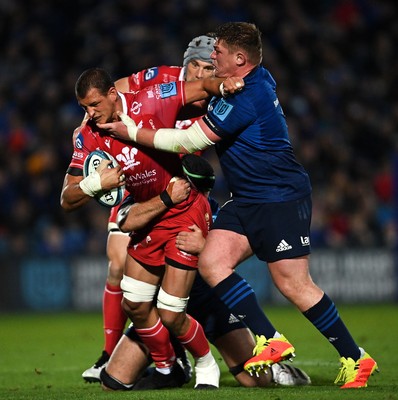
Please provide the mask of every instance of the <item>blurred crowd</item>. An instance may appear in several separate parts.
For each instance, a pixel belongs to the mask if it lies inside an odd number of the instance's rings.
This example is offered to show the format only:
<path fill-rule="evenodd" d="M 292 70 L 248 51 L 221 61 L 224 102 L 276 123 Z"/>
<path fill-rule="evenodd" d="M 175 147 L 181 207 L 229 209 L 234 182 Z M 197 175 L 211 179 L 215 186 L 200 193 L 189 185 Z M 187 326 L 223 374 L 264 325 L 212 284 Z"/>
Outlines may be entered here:
<path fill-rule="evenodd" d="M 0 0 L 0 144 L 2 151 L 0 161 L 0 254 L 37 255 L 104 254 L 108 210 L 94 202 L 69 215 L 60 208 L 59 199 L 63 178 L 71 157 L 73 130 L 80 124 L 83 114 L 74 97 L 74 83 L 84 69 L 95 66 L 105 67 L 115 79 L 145 68 L 163 64 L 180 66 L 185 47 L 193 37 L 213 30 L 220 23 L 239 20 L 253 22 L 263 31 L 264 54 L 263 64 L 270 70 L 277 82 L 278 97 L 287 117 L 292 142 L 299 160 L 308 169 L 313 187 L 312 246 L 333 248 L 380 246 L 393 248 L 396 240 L 394 213 L 393 182 L 398 120 L 398 102 L 395 92 L 398 85 L 397 39 L 398 35 L 397 8 L 394 1 L 348 0 L 291 1 L 237 0 L 81 0 L 77 1 L 19 0 L 14 2 Z M 229 196 L 219 173 L 214 195 L 221 203 Z M 210 152 L 209 157 L 218 172 L 217 160 Z"/>

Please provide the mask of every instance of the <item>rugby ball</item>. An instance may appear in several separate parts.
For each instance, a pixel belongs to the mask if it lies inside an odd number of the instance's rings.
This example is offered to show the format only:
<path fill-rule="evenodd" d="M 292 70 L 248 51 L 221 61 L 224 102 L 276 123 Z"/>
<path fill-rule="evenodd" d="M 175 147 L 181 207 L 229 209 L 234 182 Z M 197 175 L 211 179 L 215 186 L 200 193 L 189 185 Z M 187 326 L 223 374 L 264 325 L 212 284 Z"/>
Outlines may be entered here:
<path fill-rule="evenodd" d="M 115 168 L 118 164 L 115 158 L 111 155 L 105 151 L 101 150 L 95 150 L 89 154 L 85 160 L 83 169 L 83 173 L 84 177 L 88 176 L 90 173 L 94 172 L 103 159 L 112 161 L 108 168 Z M 121 185 L 121 187 L 114 188 L 106 192 L 101 191 L 94 197 L 97 201 L 97 202 L 106 207 L 112 208 L 120 203 L 124 197 L 125 187 Z"/>

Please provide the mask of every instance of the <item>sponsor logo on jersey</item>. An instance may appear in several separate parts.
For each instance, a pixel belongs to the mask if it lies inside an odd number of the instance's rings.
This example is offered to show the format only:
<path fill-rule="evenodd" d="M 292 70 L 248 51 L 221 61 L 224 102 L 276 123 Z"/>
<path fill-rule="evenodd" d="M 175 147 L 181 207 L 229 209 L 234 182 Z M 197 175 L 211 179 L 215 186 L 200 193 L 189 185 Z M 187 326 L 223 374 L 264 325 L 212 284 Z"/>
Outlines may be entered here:
<path fill-rule="evenodd" d="M 139 181 L 150 178 L 154 177 L 156 174 L 156 170 L 154 169 L 152 170 L 145 170 L 144 172 L 136 173 L 135 175 L 131 175 L 130 177 L 132 180 Z"/>
<path fill-rule="evenodd" d="M 130 169 L 128 168 L 133 168 L 141 163 L 139 161 L 135 161 L 135 157 L 139 150 L 134 147 L 131 148 L 127 146 L 122 149 L 122 153 L 120 153 L 116 156 L 116 160 L 124 164 L 123 170 Z"/>
<path fill-rule="evenodd" d="M 84 153 L 82 152 L 74 151 L 72 158 L 77 159 L 83 159 L 84 157 Z"/>
<path fill-rule="evenodd" d="M 286 251 L 292 249 L 292 246 L 288 244 L 285 240 L 282 240 L 279 244 L 276 249 L 276 252 L 281 252 Z"/>
<path fill-rule="evenodd" d="M 233 106 L 232 105 L 227 103 L 224 99 L 220 99 L 220 101 L 215 105 L 213 113 L 216 117 L 222 121 L 224 121 L 227 116 L 229 115 L 233 108 Z"/>
<path fill-rule="evenodd" d="M 159 85 L 160 91 L 160 97 L 162 98 L 166 98 L 174 96 L 178 95 L 177 94 L 177 89 L 176 82 L 169 82 L 171 83 L 167 83 L 161 84 Z"/>
<path fill-rule="evenodd" d="M 81 132 L 79 132 L 75 139 L 75 146 L 76 148 L 81 149 L 83 148 L 84 138 Z"/>
<path fill-rule="evenodd" d="M 130 108 L 130 112 L 134 114 L 134 115 L 138 115 L 140 113 L 142 105 L 143 104 L 135 101 L 134 101 L 131 106 Z"/>
<path fill-rule="evenodd" d="M 146 70 L 144 74 L 144 81 L 146 81 L 150 80 L 154 78 L 158 75 L 158 69 L 157 67 L 153 67 Z"/>

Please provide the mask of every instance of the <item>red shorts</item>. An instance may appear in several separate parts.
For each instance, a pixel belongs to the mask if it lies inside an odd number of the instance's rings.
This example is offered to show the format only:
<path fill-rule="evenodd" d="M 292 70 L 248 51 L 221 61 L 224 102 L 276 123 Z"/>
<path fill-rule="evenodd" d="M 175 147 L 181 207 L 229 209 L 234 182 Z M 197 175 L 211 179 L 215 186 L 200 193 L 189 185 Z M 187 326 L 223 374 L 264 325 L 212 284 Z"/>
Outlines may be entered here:
<path fill-rule="evenodd" d="M 211 211 L 208 199 L 202 194 L 198 194 L 190 206 L 184 211 L 167 217 L 160 220 L 148 229 L 141 230 L 132 234 L 130 243 L 128 247 L 128 254 L 136 260 L 142 265 L 147 266 L 163 267 L 166 264 L 177 268 L 186 269 L 197 268 L 198 257 L 179 250 L 176 246 L 176 237 L 179 232 L 184 231 L 189 231 L 188 227 L 195 224 L 202 230 L 204 236 L 207 236 L 211 221 Z"/>

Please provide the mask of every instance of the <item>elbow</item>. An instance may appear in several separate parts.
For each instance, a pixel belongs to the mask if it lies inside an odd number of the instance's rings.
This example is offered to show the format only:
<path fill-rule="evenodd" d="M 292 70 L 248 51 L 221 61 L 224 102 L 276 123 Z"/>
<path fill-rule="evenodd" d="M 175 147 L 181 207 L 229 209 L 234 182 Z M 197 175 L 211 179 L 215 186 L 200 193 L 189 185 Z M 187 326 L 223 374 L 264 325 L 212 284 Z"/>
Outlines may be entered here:
<path fill-rule="evenodd" d="M 60 205 L 63 210 L 67 213 L 74 211 L 78 206 L 79 205 L 75 204 L 69 202 L 62 196 L 61 195 L 60 201 Z"/>

